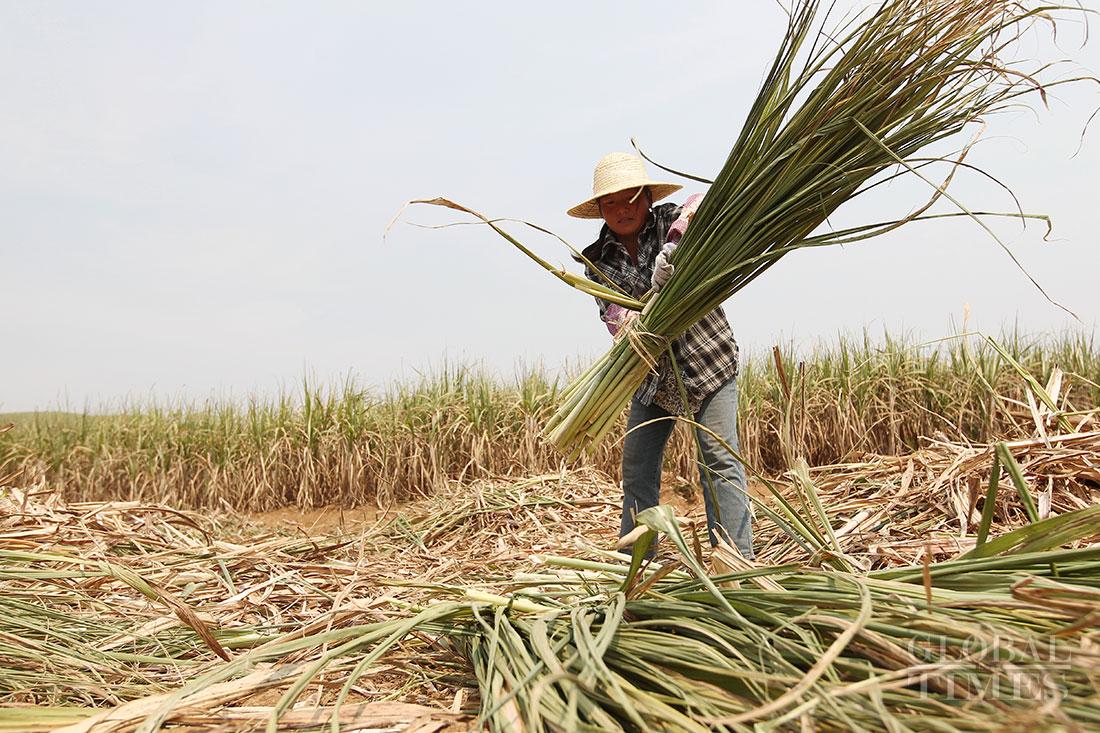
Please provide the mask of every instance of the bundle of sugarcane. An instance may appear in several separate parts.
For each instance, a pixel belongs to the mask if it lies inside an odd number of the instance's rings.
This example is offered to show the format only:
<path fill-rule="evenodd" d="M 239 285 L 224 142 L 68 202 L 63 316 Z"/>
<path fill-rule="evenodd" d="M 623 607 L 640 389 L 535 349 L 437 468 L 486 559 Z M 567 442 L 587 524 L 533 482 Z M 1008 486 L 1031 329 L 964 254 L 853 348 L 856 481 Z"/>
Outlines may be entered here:
<path fill-rule="evenodd" d="M 619 339 L 606 355 L 573 382 L 547 428 L 555 445 L 575 452 L 600 442 L 654 363 L 678 336 L 795 249 L 864 240 L 920 218 L 982 215 L 961 209 L 957 214 L 924 214 L 946 190 L 937 183 L 931 201 L 906 218 L 821 233 L 817 230 L 839 206 L 879 184 L 893 165 L 924 178 L 919 169 L 936 159 L 917 155 L 930 145 L 962 131 L 964 127 L 1032 92 L 1044 96 L 1043 66 L 1026 69 L 1002 59 L 1005 51 L 1028 25 L 1057 9 L 1053 6 L 1005 0 L 890 0 L 830 33 L 822 32 L 818 0 L 796 2 L 784 40 L 734 147 L 673 256 L 675 272 L 659 294 L 645 306 L 630 338 Z M 952 171 L 961 163 L 968 145 L 952 163 Z"/>
<path fill-rule="evenodd" d="M 989 731 L 1024 728 L 1084 730 L 1100 724 L 1100 700 L 1093 671 L 1098 660 L 1094 639 L 1100 600 L 1093 575 L 1100 550 L 1044 551 L 1043 527 L 1035 525 L 1002 538 L 1001 554 L 868 575 L 838 570 L 814 570 L 799 566 L 751 567 L 745 564 L 723 576 L 708 578 L 694 561 L 666 507 L 639 514 L 640 523 L 668 531 L 694 572 L 642 574 L 620 562 L 590 563 L 564 558 L 546 558 L 548 573 L 528 578 L 543 603 L 567 602 L 560 611 L 524 616 L 502 607 L 477 611 L 465 634 L 454 635 L 475 669 L 482 694 L 482 717 L 493 731 L 536 730 L 893 730 Z M 1067 520 L 1079 524 L 1096 521 L 1094 511 Z M 1061 560 L 1061 576 L 1055 579 L 1049 562 Z"/>

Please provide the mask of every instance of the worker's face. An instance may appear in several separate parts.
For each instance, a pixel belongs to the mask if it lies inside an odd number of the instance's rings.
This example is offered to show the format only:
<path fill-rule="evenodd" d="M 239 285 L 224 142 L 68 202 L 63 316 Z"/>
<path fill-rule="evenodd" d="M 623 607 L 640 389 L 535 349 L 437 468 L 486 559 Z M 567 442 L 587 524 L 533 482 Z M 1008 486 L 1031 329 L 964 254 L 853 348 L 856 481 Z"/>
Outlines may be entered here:
<path fill-rule="evenodd" d="M 651 203 L 651 198 L 647 188 L 628 190 L 606 195 L 598 199 L 601 216 L 615 235 L 621 238 L 634 236 L 639 233 L 645 224 Z"/>

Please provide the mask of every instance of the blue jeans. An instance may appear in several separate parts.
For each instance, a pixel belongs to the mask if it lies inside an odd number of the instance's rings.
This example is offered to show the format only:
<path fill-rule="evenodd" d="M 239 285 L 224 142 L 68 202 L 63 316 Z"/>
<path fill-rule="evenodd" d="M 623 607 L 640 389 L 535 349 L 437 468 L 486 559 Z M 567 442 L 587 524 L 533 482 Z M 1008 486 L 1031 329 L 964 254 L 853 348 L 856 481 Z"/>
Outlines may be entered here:
<path fill-rule="evenodd" d="M 704 463 L 700 468 L 709 537 L 712 546 L 717 544 L 717 532 L 728 542 L 734 545 L 748 558 L 753 558 L 751 518 L 744 469 L 740 462 L 711 435 L 696 428 Z M 623 453 L 623 508 L 620 537 L 626 534 L 635 527 L 634 517 L 637 512 L 658 505 L 664 450 L 675 425 L 676 420 L 664 419 L 631 431 L 635 427 L 651 420 L 671 417 L 671 413 L 656 405 L 647 406 L 634 399 L 631 404 Z M 703 400 L 693 420 L 719 435 L 735 451 L 740 452 L 737 429 L 738 388 L 735 377 Z"/>

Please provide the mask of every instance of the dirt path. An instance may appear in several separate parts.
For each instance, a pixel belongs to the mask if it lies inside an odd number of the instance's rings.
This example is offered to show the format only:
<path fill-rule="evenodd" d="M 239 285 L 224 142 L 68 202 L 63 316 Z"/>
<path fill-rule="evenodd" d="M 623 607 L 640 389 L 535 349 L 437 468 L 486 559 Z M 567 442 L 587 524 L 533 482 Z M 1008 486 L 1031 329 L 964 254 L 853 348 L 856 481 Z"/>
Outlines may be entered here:
<path fill-rule="evenodd" d="M 418 500 L 381 509 L 373 505 L 348 508 L 335 505 L 318 508 L 285 507 L 277 510 L 246 514 L 248 519 L 269 529 L 299 531 L 309 535 L 320 535 L 362 531 L 399 514 L 416 516 L 427 510 L 429 500 Z M 662 479 L 662 503 L 672 505 L 678 515 L 683 516 L 704 510 L 703 499 L 698 487 L 677 476 L 666 474 Z M 755 497 L 763 497 L 766 493 L 761 485 L 750 481 L 750 489 Z"/>
<path fill-rule="evenodd" d="M 373 505 L 350 508 L 332 505 L 320 508 L 308 508 L 288 507 L 265 512 L 251 513 L 246 515 L 251 521 L 272 529 L 299 529 L 308 535 L 318 535 L 360 531 L 368 529 L 379 521 L 385 521 L 385 517 L 406 511 L 416 504 L 404 504 L 383 510 Z"/>

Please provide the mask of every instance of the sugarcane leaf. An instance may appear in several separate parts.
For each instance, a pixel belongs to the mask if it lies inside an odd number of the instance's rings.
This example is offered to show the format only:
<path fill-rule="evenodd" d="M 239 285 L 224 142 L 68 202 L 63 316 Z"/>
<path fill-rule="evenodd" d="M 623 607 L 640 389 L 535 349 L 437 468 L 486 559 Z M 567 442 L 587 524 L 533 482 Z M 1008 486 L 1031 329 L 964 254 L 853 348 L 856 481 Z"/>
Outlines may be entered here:
<path fill-rule="evenodd" d="M 986 543 L 994 512 L 1000 477 L 1000 457 L 995 451 L 986 494 L 976 540 L 976 547 L 980 547 Z"/>
<path fill-rule="evenodd" d="M 568 285 L 587 294 L 630 309 L 640 311 L 644 306 L 644 302 L 627 295 L 608 278 L 604 277 L 607 285 L 602 285 L 550 264 L 497 224 L 500 219 L 492 219 L 468 207 L 443 197 L 437 197 L 432 199 L 418 199 L 407 202 L 402 210 L 409 205 L 418 204 L 437 206 L 459 211 L 475 217 L 495 231 L 499 235 L 544 269 Z M 522 222 L 540 231 L 549 232 L 545 228 L 526 222 Z M 595 272 L 599 272 L 598 267 L 586 259 L 583 260 Z M 573 249 L 576 256 L 583 258 L 582 254 Z M 393 221 L 400 217 L 400 211 Z M 559 241 L 565 241 L 558 236 Z"/>
<path fill-rule="evenodd" d="M 1057 405 L 1053 398 L 1042 384 L 1010 354 L 1004 346 L 987 335 L 986 340 L 994 349 L 1027 383 L 1031 390 L 1053 414 L 1058 415 L 1058 423 L 1060 428 L 1067 432 L 1074 432 L 1072 427 Z"/>
<path fill-rule="evenodd" d="M 1021 468 L 1005 442 L 999 442 L 995 449 L 1012 481 L 1029 520 L 1033 523 L 1039 522 L 1039 514 L 1033 498 L 1024 478 Z"/>
<path fill-rule="evenodd" d="M 989 541 L 960 556 L 960 561 L 969 558 L 990 557 L 1006 554 L 1021 554 L 1043 552 L 1095 536 L 1100 530 L 1100 505 L 1087 508 L 1037 521 L 1023 527 L 1011 531 Z"/>

